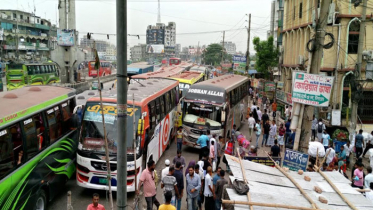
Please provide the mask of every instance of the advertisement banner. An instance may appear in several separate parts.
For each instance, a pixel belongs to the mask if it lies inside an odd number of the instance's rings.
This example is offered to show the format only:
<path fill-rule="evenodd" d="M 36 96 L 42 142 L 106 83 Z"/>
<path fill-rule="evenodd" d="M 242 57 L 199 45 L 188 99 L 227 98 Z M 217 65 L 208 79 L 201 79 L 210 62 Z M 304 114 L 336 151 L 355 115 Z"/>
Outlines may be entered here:
<path fill-rule="evenodd" d="M 233 55 L 233 62 L 242 62 L 246 63 L 246 57 L 244 56 L 237 55 Z"/>
<path fill-rule="evenodd" d="M 287 149 L 286 149 L 282 167 L 286 167 L 290 169 L 288 170 L 296 171 L 301 170 L 306 171 L 307 166 L 308 162 L 309 155 L 308 154 L 300 153 L 300 152 Z"/>
<path fill-rule="evenodd" d="M 277 88 L 279 89 L 283 89 L 284 87 L 284 82 L 277 82 Z"/>
<path fill-rule="evenodd" d="M 290 93 L 286 93 L 286 101 L 288 104 L 292 104 L 293 100 L 292 102 L 292 94 Z"/>
<path fill-rule="evenodd" d="M 265 92 L 275 91 L 275 82 L 266 82 L 265 85 Z"/>
<path fill-rule="evenodd" d="M 277 100 L 281 100 L 281 101 L 285 102 L 285 92 L 281 90 L 277 90 L 276 93 L 276 98 Z"/>
<path fill-rule="evenodd" d="M 275 165 L 272 160 L 268 157 L 251 157 L 247 156 L 243 158 L 246 160 L 247 160 L 264 165 L 268 166 L 275 167 Z M 279 166 L 281 162 L 281 157 L 272 157 L 273 161 L 274 160 Z"/>
<path fill-rule="evenodd" d="M 146 52 L 152 54 L 163 54 L 164 52 L 164 45 L 147 45 Z"/>
<path fill-rule="evenodd" d="M 74 30 L 57 29 L 57 44 L 60 46 L 74 46 Z"/>
<path fill-rule="evenodd" d="M 303 104 L 316 106 L 323 107 L 327 107 L 329 104 L 330 97 L 334 79 L 334 77 L 318 75 L 313 74 L 309 74 L 301 72 L 293 72 L 294 83 L 293 84 L 292 101 Z"/>
<path fill-rule="evenodd" d="M 155 45 L 164 44 L 164 29 L 149 29 L 148 31 L 147 29 L 146 39 L 146 43 L 148 44 Z"/>

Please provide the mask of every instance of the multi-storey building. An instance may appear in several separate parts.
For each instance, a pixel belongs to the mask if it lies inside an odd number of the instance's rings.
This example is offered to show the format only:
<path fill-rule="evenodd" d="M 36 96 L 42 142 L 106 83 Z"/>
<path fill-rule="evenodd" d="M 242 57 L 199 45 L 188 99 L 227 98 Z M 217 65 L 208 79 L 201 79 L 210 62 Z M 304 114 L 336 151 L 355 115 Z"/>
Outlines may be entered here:
<path fill-rule="evenodd" d="M 227 53 L 227 54 L 232 55 L 236 54 L 236 44 L 230 41 L 226 41 L 228 42 L 224 42 L 224 48 L 226 49 Z M 223 45 L 223 42 L 220 42 L 220 45 Z"/>
<path fill-rule="evenodd" d="M 349 82 L 357 64 L 358 40 L 359 40 L 361 16 L 363 8 L 362 4 L 356 7 L 350 1 L 333 1 L 330 6 L 329 13 L 327 19 L 327 25 L 324 30 L 328 33 L 333 34 L 334 38 L 333 46 L 329 49 L 324 49 L 321 64 L 320 74 L 323 75 L 335 76 L 335 82 L 330 103 L 330 108 L 320 109 L 325 112 L 325 119 L 330 114 L 332 109 L 341 111 L 342 124 L 345 124 L 345 111 L 349 104 Z M 304 71 L 310 63 L 310 54 L 307 50 L 306 44 L 314 37 L 315 13 L 314 0 L 288 0 L 284 1 L 283 38 L 283 62 L 281 70 L 281 79 L 284 84 L 284 91 L 290 93 L 292 89 L 292 71 Z M 365 33 L 367 35 L 363 45 L 366 56 L 362 64 L 362 80 L 365 80 L 370 74 L 372 70 L 373 41 L 369 35 L 373 33 L 373 22 L 371 21 L 373 10 L 371 7 L 367 7 L 367 17 Z M 367 82 L 362 85 L 361 99 L 359 103 L 358 116 L 363 122 L 370 121 L 373 114 L 373 95 L 371 82 Z M 325 43 L 331 42 L 331 38 L 328 35 L 325 39 Z M 317 7 L 317 13 L 320 13 L 320 2 Z"/>
<path fill-rule="evenodd" d="M 18 61 L 22 62 L 31 61 L 35 62 L 40 61 L 45 61 L 50 58 L 50 51 L 56 48 L 56 43 L 57 29 L 55 25 L 52 25 L 50 21 L 42 18 L 34 14 L 17 10 L 0 10 L 0 58 L 5 61 Z"/>
<path fill-rule="evenodd" d="M 167 56 L 175 56 L 176 50 L 176 23 L 174 22 L 170 22 L 166 25 L 162 23 L 158 23 L 155 25 L 150 25 L 147 27 L 146 36 L 146 44 L 151 45 L 163 45 L 164 47 L 164 54 Z"/>
<path fill-rule="evenodd" d="M 110 47 L 110 43 L 106 41 L 100 40 L 96 40 L 92 38 L 90 39 L 89 40 L 85 34 L 80 40 L 80 47 L 83 48 L 93 48 L 93 42 L 95 41 L 97 51 L 100 52 L 106 52 L 107 48 Z"/>

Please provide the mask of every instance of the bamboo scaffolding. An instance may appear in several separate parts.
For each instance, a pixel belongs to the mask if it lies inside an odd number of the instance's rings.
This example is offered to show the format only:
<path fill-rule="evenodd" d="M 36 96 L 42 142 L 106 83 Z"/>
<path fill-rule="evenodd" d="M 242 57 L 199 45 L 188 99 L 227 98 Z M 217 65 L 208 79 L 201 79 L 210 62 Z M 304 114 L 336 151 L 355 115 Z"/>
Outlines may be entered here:
<path fill-rule="evenodd" d="M 245 184 L 249 184 L 247 180 L 246 175 L 244 168 L 242 164 L 242 161 L 240 155 L 239 149 L 237 147 L 237 153 L 239 158 L 239 162 L 240 164 L 241 170 Z M 251 197 L 249 192 L 247 192 L 247 197 L 249 202 L 251 202 Z M 253 210 L 253 206 L 251 205 L 249 205 L 250 209 L 251 210 Z"/>
<path fill-rule="evenodd" d="M 222 200 L 222 203 L 225 204 L 239 204 L 244 205 L 261 206 L 265 207 L 282 208 L 290 209 L 307 210 L 315 210 L 315 208 L 302 207 L 298 206 L 294 206 L 282 204 L 274 204 L 264 203 L 256 202 L 238 201 L 226 200 Z M 316 210 L 321 210 L 323 210 L 317 208 Z"/>

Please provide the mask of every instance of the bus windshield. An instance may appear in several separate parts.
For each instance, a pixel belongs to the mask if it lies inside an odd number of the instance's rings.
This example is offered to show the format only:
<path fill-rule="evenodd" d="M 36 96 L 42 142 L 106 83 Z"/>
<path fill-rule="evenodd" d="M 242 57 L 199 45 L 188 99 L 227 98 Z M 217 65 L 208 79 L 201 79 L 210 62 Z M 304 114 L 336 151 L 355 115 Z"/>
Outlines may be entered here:
<path fill-rule="evenodd" d="M 85 109 L 84 116 L 82 124 L 82 129 L 80 141 L 83 150 L 87 150 L 96 152 L 101 153 L 105 153 L 105 143 L 103 125 L 102 120 L 102 116 L 100 107 L 100 103 L 96 102 L 92 103 L 88 103 Z M 116 153 L 118 144 L 117 129 L 117 105 L 113 103 L 103 103 L 104 115 L 106 131 L 106 135 L 108 143 L 108 148 L 110 153 Z M 131 107 L 127 109 L 128 113 L 127 120 L 127 148 L 133 148 L 133 116 L 136 120 L 136 126 L 140 117 L 140 109 L 136 106 L 133 114 L 133 108 Z"/>
<path fill-rule="evenodd" d="M 219 129 L 221 125 L 219 122 L 221 121 L 221 113 L 222 107 L 210 105 L 195 103 L 190 103 L 188 102 L 184 108 L 186 114 L 184 118 L 184 122 L 183 123 L 189 126 L 194 127 L 200 125 L 205 125 L 211 128 L 212 129 L 211 127 L 218 127 L 215 129 Z"/>
<path fill-rule="evenodd" d="M 22 70 L 23 64 L 8 64 L 8 69 L 11 70 Z"/>

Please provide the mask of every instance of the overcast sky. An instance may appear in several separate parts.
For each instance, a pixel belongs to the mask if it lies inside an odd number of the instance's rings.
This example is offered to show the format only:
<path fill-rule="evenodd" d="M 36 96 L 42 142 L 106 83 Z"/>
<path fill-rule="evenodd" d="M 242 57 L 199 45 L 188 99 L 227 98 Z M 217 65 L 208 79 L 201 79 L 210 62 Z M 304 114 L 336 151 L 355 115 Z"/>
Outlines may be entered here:
<path fill-rule="evenodd" d="M 176 30 L 177 34 L 176 39 L 183 47 L 191 45 L 197 45 L 199 40 L 201 46 L 219 42 L 223 39 L 223 32 L 200 34 L 182 34 L 187 33 L 218 31 L 222 31 L 227 30 L 225 34 L 225 40 L 236 42 L 237 51 L 245 51 L 247 46 L 247 33 L 246 29 L 236 30 L 228 30 L 243 28 L 249 24 L 244 21 L 249 19 L 245 14 L 251 13 L 252 17 L 251 24 L 251 41 L 254 36 L 258 36 L 262 39 L 266 39 L 266 31 L 269 30 L 270 18 L 270 5 L 272 0 L 165 0 L 161 0 L 161 20 L 163 23 L 176 22 Z M 88 32 L 97 33 L 105 33 L 116 34 L 116 17 L 115 0 L 76 0 L 76 18 L 77 28 L 81 36 Z M 136 34 L 145 35 L 147 25 L 154 25 L 157 21 L 157 10 L 158 5 L 157 0 L 128 0 L 128 34 Z M 55 24 L 57 19 L 58 11 L 57 6 L 59 0 L 34 0 L 35 4 L 31 0 L 0 0 L 0 9 L 17 9 L 32 12 L 35 5 L 36 9 L 36 15 L 50 20 Z M 139 40 L 134 37 L 129 37 L 128 42 L 130 46 L 140 43 L 146 43 L 145 36 L 141 36 Z M 107 36 L 93 35 L 93 38 L 104 40 Z M 117 38 L 110 36 L 110 42 L 115 44 Z M 253 53 L 253 45 L 251 44 L 250 48 Z"/>

